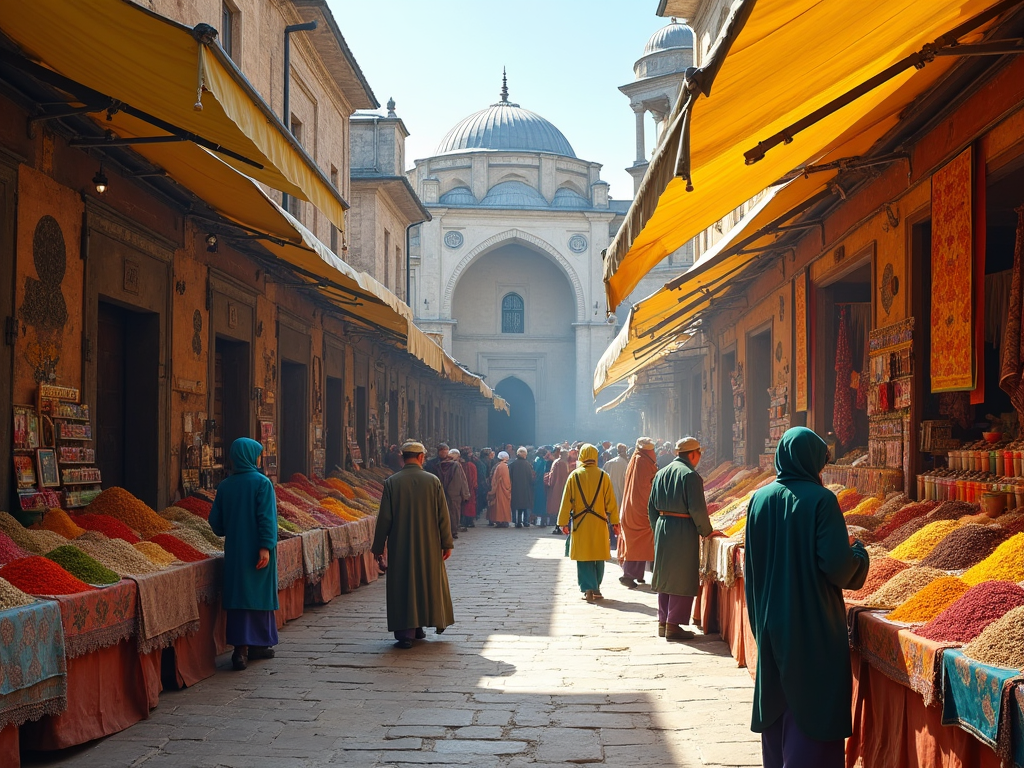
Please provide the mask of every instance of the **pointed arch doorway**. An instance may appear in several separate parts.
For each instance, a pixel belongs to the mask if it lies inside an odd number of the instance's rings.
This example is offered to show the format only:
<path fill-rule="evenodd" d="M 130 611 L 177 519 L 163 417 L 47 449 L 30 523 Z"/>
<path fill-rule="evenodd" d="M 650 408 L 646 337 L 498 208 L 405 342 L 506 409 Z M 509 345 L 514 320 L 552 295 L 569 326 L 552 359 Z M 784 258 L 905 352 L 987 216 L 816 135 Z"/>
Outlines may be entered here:
<path fill-rule="evenodd" d="M 509 403 L 510 415 L 492 409 L 489 414 L 488 429 L 488 445 L 493 446 L 502 446 L 510 443 L 515 446 L 535 444 L 536 426 L 536 404 L 532 390 L 527 384 L 515 377 L 509 377 L 501 381 L 494 390 Z"/>

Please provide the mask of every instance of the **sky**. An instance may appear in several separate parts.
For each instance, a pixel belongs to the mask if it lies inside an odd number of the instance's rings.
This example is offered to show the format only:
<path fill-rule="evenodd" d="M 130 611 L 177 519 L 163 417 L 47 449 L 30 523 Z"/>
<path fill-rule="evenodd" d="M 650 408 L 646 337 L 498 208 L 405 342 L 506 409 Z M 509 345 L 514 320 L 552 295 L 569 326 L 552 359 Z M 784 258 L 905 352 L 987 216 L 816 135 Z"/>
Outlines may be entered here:
<path fill-rule="evenodd" d="M 518 0 L 511 2 L 468 0 L 329 0 L 330 7 L 348 44 L 383 109 L 391 96 L 397 103 L 396 112 L 411 133 L 406 145 L 407 162 L 431 156 L 444 135 L 461 119 L 498 101 L 503 66 L 507 68 L 510 100 L 546 118 L 563 132 L 579 158 L 603 164 L 602 178 L 610 184 L 613 199 L 632 199 L 632 178 L 624 171 L 635 159 L 635 119 L 627 99 L 617 88 L 633 80 L 633 67 L 651 34 L 669 22 L 655 15 L 658 0 Z M 652 151 L 653 123 L 648 115 L 647 152 Z"/>

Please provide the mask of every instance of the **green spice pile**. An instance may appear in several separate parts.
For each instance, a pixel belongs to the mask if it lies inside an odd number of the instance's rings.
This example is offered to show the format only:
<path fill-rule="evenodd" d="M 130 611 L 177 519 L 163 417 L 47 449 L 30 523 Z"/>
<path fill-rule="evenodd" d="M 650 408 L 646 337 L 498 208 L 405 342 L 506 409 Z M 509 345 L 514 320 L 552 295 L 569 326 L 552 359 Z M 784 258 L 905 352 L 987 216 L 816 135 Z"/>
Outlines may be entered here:
<path fill-rule="evenodd" d="M 31 595 L 62 595 L 90 591 L 94 588 L 73 576 L 58 564 L 44 557 L 33 556 L 8 563 L 0 569 L 0 578 L 6 579 L 13 586 Z"/>
<path fill-rule="evenodd" d="M 0 611 L 7 610 L 27 605 L 34 602 L 34 598 L 10 584 L 7 580 L 0 578 Z"/>
<path fill-rule="evenodd" d="M 108 585 L 120 581 L 120 576 L 74 545 L 65 545 L 48 552 L 46 557 L 59 565 L 75 577 L 88 584 L 97 585 Z"/>

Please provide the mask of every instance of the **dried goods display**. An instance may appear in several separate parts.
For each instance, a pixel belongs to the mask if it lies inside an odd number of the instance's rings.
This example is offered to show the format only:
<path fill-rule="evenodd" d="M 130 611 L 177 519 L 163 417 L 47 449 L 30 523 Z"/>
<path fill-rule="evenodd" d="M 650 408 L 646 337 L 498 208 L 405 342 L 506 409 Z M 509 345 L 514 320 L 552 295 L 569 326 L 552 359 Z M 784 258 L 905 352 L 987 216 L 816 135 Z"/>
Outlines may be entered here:
<path fill-rule="evenodd" d="M 991 554 L 999 544 L 1010 535 L 1003 527 L 969 524 L 950 532 L 922 561 L 923 565 L 948 570 L 960 570 L 969 568 L 979 563 Z"/>
<path fill-rule="evenodd" d="M 118 519 L 145 537 L 169 530 L 173 527 L 171 523 L 163 519 L 144 503 L 123 488 L 115 487 L 103 490 L 87 508 L 87 512 L 104 514 Z"/>
<path fill-rule="evenodd" d="M 963 651 L 966 656 L 986 664 L 1020 669 L 1024 669 L 1024 606 L 1018 606 L 985 628 L 979 636 L 964 646 Z"/>
<path fill-rule="evenodd" d="M 977 637 L 988 626 L 1014 608 L 1024 605 L 1024 590 L 1015 583 L 1007 581 L 987 581 L 975 585 L 936 617 L 915 632 L 930 640 L 966 643 Z"/>
<path fill-rule="evenodd" d="M 872 556 L 866 581 L 860 590 L 844 592 L 845 598 L 853 600 L 865 600 L 878 590 L 897 574 L 907 569 L 908 565 L 898 560 L 886 556 L 878 558 Z"/>
<path fill-rule="evenodd" d="M 6 579 L 0 578 L 0 611 L 2 611 L 27 605 L 35 601 L 36 599 L 9 583 Z"/>
<path fill-rule="evenodd" d="M 950 576 L 936 579 L 920 590 L 887 615 L 890 620 L 909 623 L 922 623 L 930 621 L 937 616 L 948 606 L 968 591 L 968 585 L 958 578 Z"/>
<path fill-rule="evenodd" d="M 45 556 L 62 567 L 69 573 L 85 583 L 98 586 L 116 583 L 121 578 L 118 574 L 104 566 L 78 547 L 71 545 L 65 545 L 49 551 Z"/>
<path fill-rule="evenodd" d="M 75 523 L 86 530 L 97 531 L 110 538 L 122 539 L 130 544 L 138 542 L 140 538 L 132 529 L 118 519 L 105 514 L 93 513 L 77 514 L 73 519 Z"/>
<path fill-rule="evenodd" d="M 1016 582 L 1024 581 L 1024 534 L 1017 534 L 1002 543 L 985 559 L 965 572 L 962 577 L 967 584 L 975 585 L 983 582 L 997 580 L 1006 580 Z"/>
<path fill-rule="evenodd" d="M 58 564 L 42 556 L 32 556 L 10 562 L 0 569 L 0 577 L 6 580 L 15 587 L 31 595 L 62 595 L 88 591 L 95 588 L 73 576 Z"/>
<path fill-rule="evenodd" d="M 891 556 L 897 559 L 909 561 L 918 561 L 926 557 L 943 538 L 958 527 L 959 523 L 954 520 L 938 520 L 929 523 L 914 533 L 898 546 L 891 551 Z"/>
<path fill-rule="evenodd" d="M 937 569 L 917 566 L 900 572 L 883 585 L 865 600 L 865 604 L 873 607 L 893 609 L 900 605 L 926 586 L 937 579 L 946 577 L 946 573 Z"/>

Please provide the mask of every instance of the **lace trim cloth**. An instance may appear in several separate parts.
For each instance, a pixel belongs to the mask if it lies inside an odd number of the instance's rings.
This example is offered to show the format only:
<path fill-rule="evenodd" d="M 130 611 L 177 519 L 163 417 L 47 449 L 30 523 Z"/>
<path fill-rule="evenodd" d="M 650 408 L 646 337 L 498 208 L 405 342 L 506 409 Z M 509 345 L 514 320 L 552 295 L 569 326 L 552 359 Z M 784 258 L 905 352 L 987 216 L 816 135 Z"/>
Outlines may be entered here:
<path fill-rule="evenodd" d="M 48 714 L 58 714 L 67 708 L 67 687 L 65 643 L 60 611 L 56 602 L 47 600 L 0 612 L 0 729 L 10 725 L 17 726 Z"/>
<path fill-rule="evenodd" d="M 140 653 L 144 654 L 169 645 L 177 638 L 198 632 L 200 622 L 195 577 L 195 569 L 183 566 L 173 566 L 155 573 L 130 577 L 138 584 L 138 645 Z"/>

